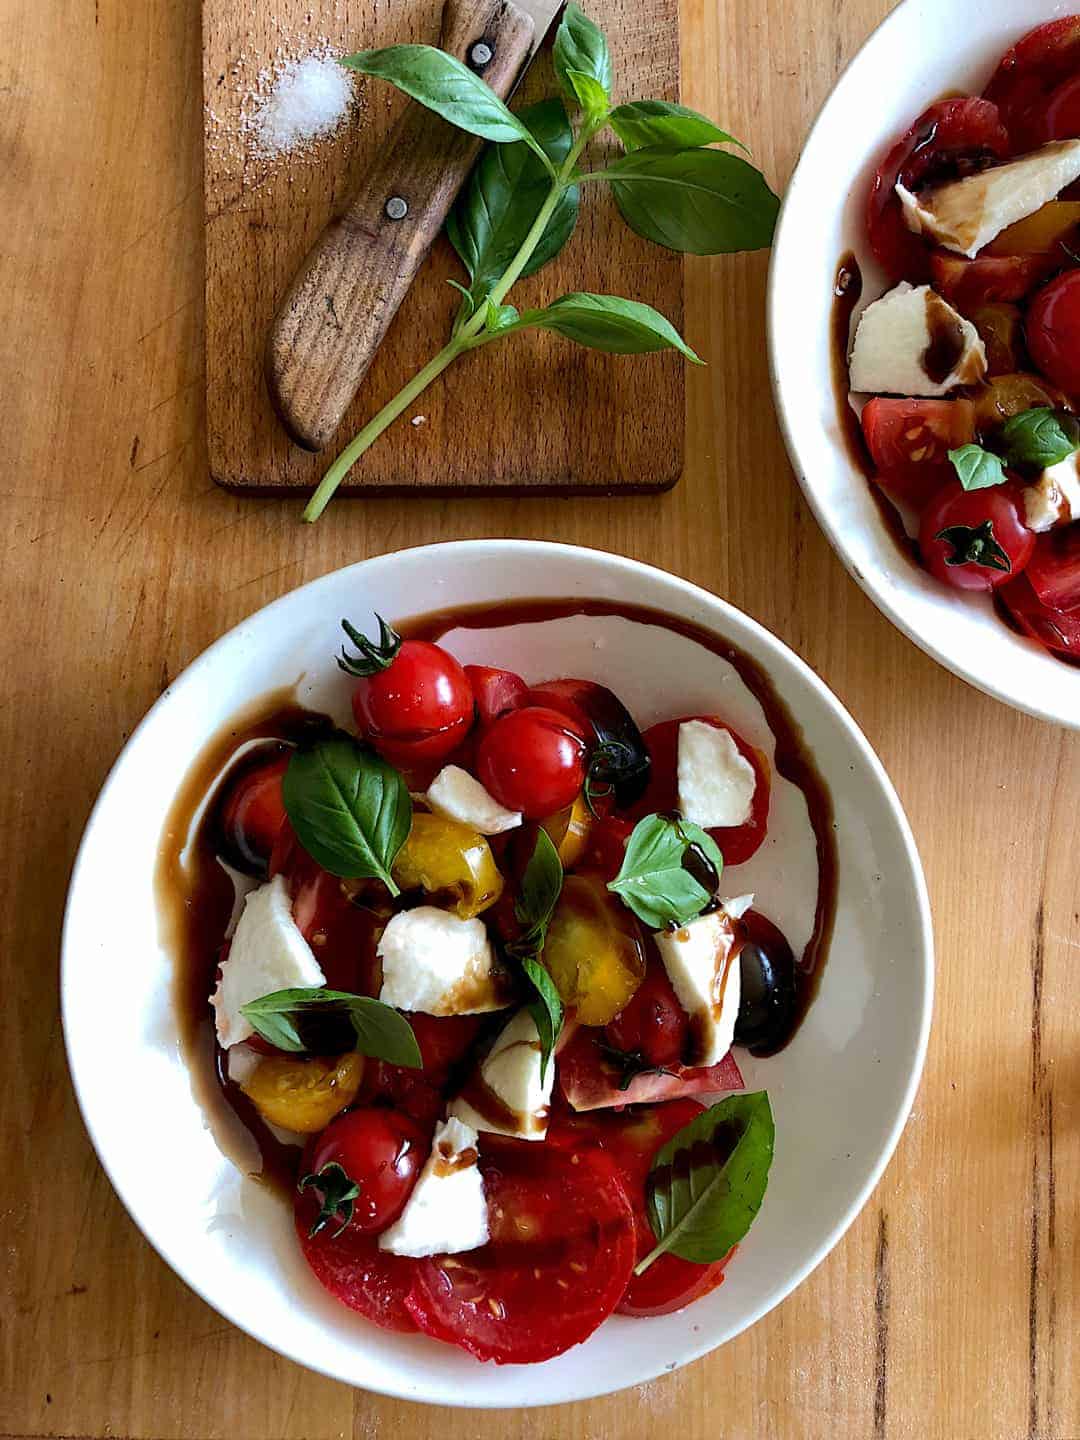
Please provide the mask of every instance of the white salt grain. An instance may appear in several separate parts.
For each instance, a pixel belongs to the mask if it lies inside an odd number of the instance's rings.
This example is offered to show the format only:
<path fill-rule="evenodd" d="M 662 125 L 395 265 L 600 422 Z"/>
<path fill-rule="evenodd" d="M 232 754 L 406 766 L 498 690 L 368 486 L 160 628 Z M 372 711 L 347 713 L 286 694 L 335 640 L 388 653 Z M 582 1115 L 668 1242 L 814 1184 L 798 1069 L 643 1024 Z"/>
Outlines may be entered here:
<path fill-rule="evenodd" d="M 261 100 L 250 122 L 250 130 L 257 148 L 269 158 L 304 147 L 314 140 L 331 135 L 345 118 L 353 98 L 353 76 L 331 55 L 311 54 L 304 58 L 287 62 L 277 75 L 272 88 Z"/>

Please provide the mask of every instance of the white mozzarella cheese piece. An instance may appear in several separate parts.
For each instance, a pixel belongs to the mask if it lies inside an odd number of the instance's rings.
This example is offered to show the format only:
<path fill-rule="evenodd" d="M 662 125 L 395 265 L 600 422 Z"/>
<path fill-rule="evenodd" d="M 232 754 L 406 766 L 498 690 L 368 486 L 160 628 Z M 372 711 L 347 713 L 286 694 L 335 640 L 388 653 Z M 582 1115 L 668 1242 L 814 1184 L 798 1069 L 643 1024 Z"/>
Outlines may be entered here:
<path fill-rule="evenodd" d="M 221 967 L 221 978 L 212 998 L 219 1041 L 224 1049 L 244 1041 L 256 1032 L 241 1011 L 242 1005 L 270 993 L 289 988 L 313 988 L 325 985 L 325 977 L 311 949 L 293 919 L 289 893 L 284 877 L 280 875 L 247 895 L 228 953 Z"/>
<path fill-rule="evenodd" d="M 1080 452 L 1076 452 L 1062 461 L 1045 469 L 1037 482 L 1024 488 L 1023 495 L 1026 524 L 1035 532 L 1045 532 L 1060 524 L 1065 524 L 1080 518 Z"/>
<path fill-rule="evenodd" d="M 474 1128 L 453 1117 L 437 1126 L 430 1155 L 421 1172 L 399 1218 L 378 1237 L 378 1248 L 398 1255 L 416 1257 L 465 1252 L 486 1244 L 489 1237 L 488 1212 L 478 1160 L 478 1135 Z"/>
<path fill-rule="evenodd" d="M 741 997 L 741 969 L 738 956 L 737 931 L 731 914 L 722 909 L 702 916 L 677 930 L 658 932 L 655 936 L 657 947 L 679 1003 L 690 1016 L 691 1047 L 688 1064 L 704 1067 L 718 1063 L 731 1048 Z"/>
<path fill-rule="evenodd" d="M 550 1057 L 543 1079 L 541 1075 L 541 1044 L 535 1023 L 527 1008 L 519 1011 L 499 1035 L 491 1051 L 481 1064 L 478 1078 L 448 1106 L 448 1114 L 481 1131 L 510 1135 L 527 1140 L 542 1140 L 546 1137 L 556 1062 Z"/>
<path fill-rule="evenodd" d="M 728 731 L 697 720 L 682 723 L 679 728 L 678 745 L 678 807 L 685 819 L 706 829 L 743 825 L 750 819 L 756 784 L 755 768 L 740 751 Z"/>
<path fill-rule="evenodd" d="M 445 817 L 469 826 L 483 835 L 497 835 L 520 826 L 523 818 L 521 813 L 511 811 L 500 805 L 478 780 L 461 767 L 451 765 L 443 768 L 432 783 L 425 797 L 432 809 Z"/>
<path fill-rule="evenodd" d="M 850 360 L 850 388 L 860 393 L 931 397 L 942 396 L 958 386 L 976 383 L 984 377 L 987 367 L 986 350 L 976 328 L 928 286 L 913 287 L 905 281 L 867 307 L 860 317 Z M 931 361 L 936 339 L 951 332 L 955 341 L 956 359 L 947 375 L 934 374 Z"/>
<path fill-rule="evenodd" d="M 479 918 L 465 919 L 433 906 L 424 906 L 395 914 L 389 921 L 377 946 L 382 965 L 383 977 L 379 1000 L 404 1011 L 418 1011 L 439 1016 L 485 1013 L 506 1006 L 506 974 L 496 960 L 485 925 Z"/>
<path fill-rule="evenodd" d="M 1080 177 L 1080 140 L 1065 140 L 1051 143 L 1023 157 L 941 185 L 928 188 L 916 196 L 899 183 L 896 188 L 907 227 L 916 233 L 922 233 L 946 248 L 972 259 L 1007 227 L 1035 213 Z"/>

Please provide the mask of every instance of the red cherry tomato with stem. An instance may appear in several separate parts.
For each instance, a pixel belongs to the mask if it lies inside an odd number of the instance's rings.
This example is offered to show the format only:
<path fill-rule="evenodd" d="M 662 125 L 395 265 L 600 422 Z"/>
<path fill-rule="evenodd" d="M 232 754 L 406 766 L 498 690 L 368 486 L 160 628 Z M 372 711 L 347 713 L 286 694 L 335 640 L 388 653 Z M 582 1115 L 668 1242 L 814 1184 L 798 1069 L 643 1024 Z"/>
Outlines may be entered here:
<path fill-rule="evenodd" d="M 428 1137 L 424 1130 L 410 1117 L 388 1108 L 372 1107 L 351 1110 L 334 1120 L 308 1148 L 305 1158 L 303 1175 L 316 1177 L 309 1185 L 322 1199 L 325 1210 L 332 1205 L 334 1191 L 330 1188 L 333 1172 L 327 1173 L 326 1166 L 337 1166 L 360 1192 L 343 1203 L 326 1221 L 332 1230 L 350 1226 L 359 1231 L 376 1234 L 386 1229 L 401 1213 L 428 1154 Z M 317 1181 L 326 1174 L 326 1189 Z"/>
<path fill-rule="evenodd" d="M 499 803 L 511 810 L 522 812 L 527 819 L 542 819 L 573 803 L 584 784 L 588 754 L 586 730 L 573 719 L 547 707 L 529 706 L 502 716 L 483 736 L 478 749 L 478 778 Z"/>
<path fill-rule="evenodd" d="M 919 545 L 926 568 L 938 579 L 955 588 L 983 591 L 994 589 L 1021 574 L 1034 549 L 1035 536 L 1022 521 L 1018 491 L 1011 484 L 965 491 L 957 480 L 945 487 L 921 515 Z"/>

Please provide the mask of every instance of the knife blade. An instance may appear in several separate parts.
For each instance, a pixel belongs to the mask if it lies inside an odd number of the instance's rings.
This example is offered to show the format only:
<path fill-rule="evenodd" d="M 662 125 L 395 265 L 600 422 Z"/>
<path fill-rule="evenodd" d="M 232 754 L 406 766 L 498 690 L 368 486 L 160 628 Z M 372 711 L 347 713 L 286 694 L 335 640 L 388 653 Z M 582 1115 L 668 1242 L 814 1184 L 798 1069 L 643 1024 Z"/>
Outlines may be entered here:
<path fill-rule="evenodd" d="M 289 437 L 308 450 L 322 450 L 337 430 L 393 318 L 440 229 L 484 142 L 460 131 L 415 102 L 409 103 L 345 211 L 327 226 L 301 266 L 273 319 L 266 350 L 265 369 L 270 396 Z M 561 0 L 445 0 L 440 46 L 471 66 L 505 100 L 519 82 L 561 6 Z"/>

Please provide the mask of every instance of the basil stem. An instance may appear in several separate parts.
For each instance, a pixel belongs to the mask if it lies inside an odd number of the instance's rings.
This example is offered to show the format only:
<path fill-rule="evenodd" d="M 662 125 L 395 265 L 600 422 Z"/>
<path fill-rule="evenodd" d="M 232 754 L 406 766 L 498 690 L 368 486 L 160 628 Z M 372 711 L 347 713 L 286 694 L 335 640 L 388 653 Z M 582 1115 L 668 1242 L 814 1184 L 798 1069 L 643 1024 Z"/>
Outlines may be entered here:
<path fill-rule="evenodd" d="M 308 524 L 318 520 L 347 474 L 366 451 L 393 422 L 461 355 L 509 334 L 512 327 L 486 331 L 487 306 L 482 305 L 439 352 L 366 424 L 330 466 L 305 509 L 302 518 Z M 584 125 L 557 172 L 549 193 L 513 260 L 490 293 L 490 300 L 497 308 L 525 270 L 566 190 L 577 181 L 575 170 L 582 152 L 599 125 Z"/>

